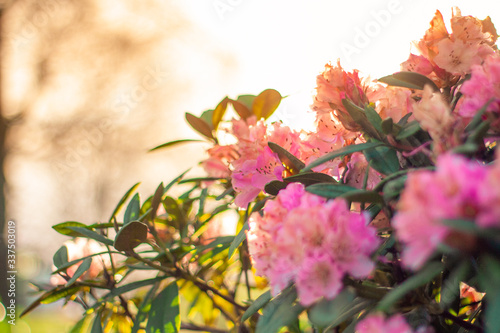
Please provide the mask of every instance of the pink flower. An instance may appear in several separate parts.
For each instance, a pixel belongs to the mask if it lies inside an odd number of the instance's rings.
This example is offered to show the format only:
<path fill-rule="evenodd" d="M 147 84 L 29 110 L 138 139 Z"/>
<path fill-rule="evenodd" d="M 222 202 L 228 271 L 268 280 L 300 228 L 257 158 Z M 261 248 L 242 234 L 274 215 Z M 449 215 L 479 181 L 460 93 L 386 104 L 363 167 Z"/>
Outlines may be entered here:
<path fill-rule="evenodd" d="M 380 245 L 375 230 L 367 225 L 367 216 L 350 212 L 345 201 L 339 199 L 327 201 L 323 198 L 306 192 L 303 184 L 293 183 L 280 191 L 275 199 L 266 203 L 263 216 L 258 213 L 253 213 L 249 220 L 250 229 L 247 233 L 250 254 L 258 274 L 266 276 L 269 280 L 273 294 L 277 294 L 292 282 L 296 282 L 300 302 L 305 305 L 310 305 L 321 297 L 334 298 L 342 288 L 342 279 L 345 274 L 351 274 L 358 278 L 369 276 L 375 265 L 370 259 L 371 253 Z"/>
<path fill-rule="evenodd" d="M 355 332 L 358 333 L 414 333 L 414 331 L 409 325 L 401 314 L 396 314 L 389 318 L 385 318 L 383 314 L 373 314 L 368 316 L 362 320 L 356 325 Z"/>
<path fill-rule="evenodd" d="M 466 251 L 473 250 L 475 238 L 465 234 L 460 233 L 441 223 L 442 219 L 453 219 L 457 218 L 481 221 L 481 217 L 488 216 L 487 221 L 493 221 L 492 216 L 499 212 L 492 209 L 488 210 L 485 206 L 482 191 L 486 191 L 483 186 L 489 186 L 488 192 L 498 192 L 491 183 L 486 184 L 490 170 L 476 162 L 469 161 L 460 156 L 446 154 L 439 157 L 436 166 L 436 171 L 417 171 L 409 174 L 405 187 L 398 204 L 398 212 L 393 220 L 393 224 L 398 238 L 404 245 L 402 260 L 404 265 L 414 270 L 419 269 L 432 254 L 441 242 Z M 500 219 L 500 215 L 496 215 L 496 220 Z"/>
<path fill-rule="evenodd" d="M 438 55 L 434 57 L 434 62 L 441 68 L 455 75 L 463 75 L 470 72 L 472 65 L 481 64 L 482 59 L 478 52 L 479 46 L 473 47 L 460 39 L 450 40 L 452 39 L 445 39 L 436 44 L 436 48 L 438 49 Z"/>
<path fill-rule="evenodd" d="M 362 153 L 353 153 L 348 164 L 348 170 L 345 177 L 345 183 L 353 187 L 361 189 L 363 184 L 364 179 L 366 174 L 366 171 L 369 166 L 367 161 L 365 157 Z M 370 168 L 368 172 L 367 186 L 366 188 L 370 190 L 374 188 L 380 181 L 382 177 L 379 173 L 372 168 Z"/>
<path fill-rule="evenodd" d="M 495 55 L 486 59 L 482 66 L 479 65 L 473 66 L 472 71 L 471 78 L 464 83 L 460 90 L 464 96 L 464 100 L 459 109 L 459 114 L 466 119 L 470 119 L 483 107 L 489 102 L 487 109 L 487 118 L 493 122 L 493 127 L 498 131 L 500 128 L 500 101 L 500 56 Z"/>

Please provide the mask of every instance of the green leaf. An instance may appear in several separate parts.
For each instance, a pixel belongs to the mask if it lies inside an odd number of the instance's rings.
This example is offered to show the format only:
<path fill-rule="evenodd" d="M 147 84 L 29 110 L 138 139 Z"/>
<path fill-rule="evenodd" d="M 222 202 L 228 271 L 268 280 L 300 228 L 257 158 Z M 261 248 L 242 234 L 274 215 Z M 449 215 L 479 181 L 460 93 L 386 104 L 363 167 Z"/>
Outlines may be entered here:
<path fill-rule="evenodd" d="M 271 300 L 272 297 L 270 289 L 264 293 L 259 296 L 248 308 L 243 315 L 241 319 L 241 323 L 245 321 L 251 317 Z"/>
<path fill-rule="evenodd" d="M 248 94 L 244 95 L 240 95 L 237 97 L 237 101 L 247 107 L 251 115 L 252 115 L 251 111 L 249 110 L 252 110 L 252 106 L 254 101 L 257 96 L 255 95 Z"/>
<path fill-rule="evenodd" d="M 371 122 L 368 118 L 367 113 L 367 109 L 363 109 L 358 106 L 348 99 L 342 99 L 342 103 L 345 108 L 348 112 L 352 119 L 360 126 L 364 133 L 371 137 L 380 141 L 383 141 L 383 138 L 379 132 L 376 128 Z M 368 111 L 371 115 L 373 121 L 377 122 L 376 116 L 375 116 Z M 377 125 L 381 130 L 380 124 Z"/>
<path fill-rule="evenodd" d="M 147 319 L 151 304 L 151 301 L 154 296 L 155 295 L 159 285 L 158 283 L 155 283 L 150 289 L 146 295 L 142 300 L 139 306 L 138 307 L 138 312 L 134 321 L 134 325 L 132 328 L 132 332 L 130 333 L 138 333 L 138 332 L 141 328 L 143 322 Z"/>
<path fill-rule="evenodd" d="M 381 128 L 383 133 L 387 135 L 392 134 L 393 134 L 394 130 L 394 123 L 392 118 L 390 117 L 388 117 L 381 122 Z"/>
<path fill-rule="evenodd" d="M 383 145 L 383 143 L 379 142 L 369 142 L 355 145 L 350 145 L 329 153 L 317 159 L 302 169 L 302 172 L 309 171 L 316 167 L 320 165 L 336 158 L 357 152 L 376 147 Z"/>
<path fill-rule="evenodd" d="M 86 315 L 77 322 L 71 329 L 70 333 L 85 333 L 84 328 L 87 326 L 86 323 L 89 319 L 91 317 Z"/>
<path fill-rule="evenodd" d="M 115 208 L 109 220 L 110 223 L 112 223 L 114 218 L 118 214 L 120 210 L 128 199 L 131 194 L 135 191 L 140 184 L 140 182 L 138 182 L 131 187 L 120 200 L 118 204 Z"/>
<path fill-rule="evenodd" d="M 95 313 L 95 317 L 91 328 L 91 333 L 102 333 L 103 331 L 103 329 L 101 321 L 102 310 L 100 310 Z"/>
<path fill-rule="evenodd" d="M 460 294 L 460 283 L 466 280 L 467 274 L 469 273 L 471 266 L 469 260 L 464 260 L 466 261 L 461 262 L 459 266 L 454 268 L 451 272 L 448 277 L 444 282 L 441 291 L 440 301 L 439 305 L 442 310 L 447 310 L 453 302 L 454 302 L 459 298 Z"/>
<path fill-rule="evenodd" d="M 186 120 L 191 126 L 194 129 L 199 133 L 204 136 L 208 138 L 208 139 L 215 140 L 213 136 L 211 127 L 210 126 L 207 122 L 202 119 L 195 116 L 189 113 L 186 113 L 185 116 Z"/>
<path fill-rule="evenodd" d="M 132 221 L 125 225 L 121 228 L 116 235 L 113 246 L 119 251 L 129 251 L 136 247 L 140 244 L 144 242 L 147 238 L 148 227 L 145 223 L 137 221 Z"/>
<path fill-rule="evenodd" d="M 68 254 L 67 247 L 64 245 L 57 250 L 53 257 L 53 262 L 56 267 L 59 268 L 61 267 L 68 262 Z"/>
<path fill-rule="evenodd" d="M 308 312 L 308 317 L 312 324 L 320 328 L 325 328 L 329 326 L 334 322 L 338 322 L 339 317 L 361 302 L 365 301 L 360 298 L 355 299 L 356 295 L 351 289 L 346 288 L 333 299 L 329 300 L 324 299 L 312 306 Z"/>
<path fill-rule="evenodd" d="M 385 175 L 389 175 L 399 171 L 400 166 L 398 157 L 396 152 L 394 149 L 384 146 L 381 146 L 373 148 L 364 150 L 364 155 L 368 162 L 370 166 L 379 172 Z"/>
<path fill-rule="evenodd" d="M 395 288 L 386 295 L 379 303 L 377 309 L 380 311 L 386 312 L 390 309 L 392 305 L 398 301 L 411 291 L 419 287 L 424 285 L 440 274 L 443 268 L 442 263 L 436 262 L 431 262 L 424 267 L 415 274 L 406 280 L 400 285 Z"/>
<path fill-rule="evenodd" d="M 169 277 L 167 276 L 161 276 L 159 277 L 153 278 L 145 280 L 135 281 L 125 285 L 112 289 L 109 293 L 104 296 L 103 295 L 103 299 L 109 299 L 122 294 L 139 288 L 157 283 Z"/>
<path fill-rule="evenodd" d="M 241 229 L 238 233 L 234 238 L 229 248 L 228 257 L 229 258 L 231 258 L 235 252 L 237 248 L 241 245 L 246 238 L 246 230 L 249 230 L 249 226 L 248 222 L 245 222 Z"/>
<path fill-rule="evenodd" d="M 78 232 L 82 235 L 79 237 L 83 237 L 93 239 L 97 241 L 106 245 L 113 245 L 113 241 L 106 237 L 94 231 L 81 227 L 67 227 L 70 229 L 76 232 Z"/>
<path fill-rule="evenodd" d="M 177 202 L 173 197 L 167 196 L 163 201 L 163 206 L 169 216 L 169 220 L 173 225 L 175 227 L 179 230 L 182 231 L 183 228 L 185 224 L 184 214 L 182 212 Z"/>
<path fill-rule="evenodd" d="M 49 304 L 54 302 L 64 297 L 70 296 L 73 295 L 78 292 L 81 288 L 82 287 L 78 286 L 73 285 L 73 286 L 64 287 L 62 288 L 58 288 L 49 292 L 43 296 L 39 303 L 42 304 Z M 27 312 L 23 312 L 24 315 Z"/>
<path fill-rule="evenodd" d="M 82 223 L 73 221 L 69 221 L 61 223 L 60 223 L 53 226 L 52 227 L 54 230 L 63 235 L 69 236 L 72 237 L 79 237 L 82 235 L 81 234 L 70 229 L 67 227 L 78 227 L 87 228 L 88 226 Z"/>
<path fill-rule="evenodd" d="M 155 147 L 149 150 L 149 152 L 150 152 L 161 149 L 170 147 L 176 145 L 184 143 L 199 142 L 204 142 L 203 140 L 193 139 L 182 139 L 180 140 L 176 140 L 165 143 Z"/>
<path fill-rule="evenodd" d="M 230 99 L 226 96 L 217 106 L 214 111 L 212 117 L 212 122 L 214 130 L 217 130 L 219 124 L 222 119 L 227 108 L 227 105 Z"/>
<path fill-rule="evenodd" d="M 283 181 L 288 184 L 290 183 L 297 182 L 304 184 L 306 186 L 308 186 L 319 183 L 336 183 L 335 179 L 327 174 L 314 172 L 304 172 L 299 174 L 294 175 L 284 178 Z"/>
<path fill-rule="evenodd" d="M 271 195 L 277 195 L 279 191 L 287 187 L 287 183 L 281 181 L 275 180 L 265 185 L 264 190 L 267 193 Z"/>
<path fill-rule="evenodd" d="M 271 150 L 277 154 L 280 160 L 285 167 L 293 174 L 299 173 L 302 168 L 306 167 L 304 163 L 288 151 L 277 144 L 273 142 L 268 142 L 268 145 Z"/>
<path fill-rule="evenodd" d="M 332 198 L 330 199 L 336 198 L 350 192 L 354 191 L 358 191 L 358 189 L 350 186 L 340 184 L 328 183 L 321 183 L 315 184 L 307 187 L 305 191 L 327 198 Z"/>
<path fill-rule="evenodd" d="M 385 83 L 391 86 L 396 86 L 408 88 L 412 89 L 423 90 L 425 85 L 430 85 L 433 91 L 437 92 L 441 91 L 439 89 L 433 81 L 427 77 L 421 74 L 414 72 L 406 72 L 398 72 L 378 79 L 378 81 Z"/>
<path fill-rule="evenodd" d="M 167 184 L 164 188 L 163 194 L 164 194 L 174 185 L 180 182 L 183 177 L 184 177 L 186 173 L 190 171 L 190 169 L 188 169 L 181 174 L 175 178 L 168 184 Z"/>
<path fill-rule="evenodd" d="M 397 141 L 398 140 L 402 140 L 407 138 L 415 134 L 419 131 L 421 130 L 421 128 L 419 122 L 415 120 L 403 126 L 402 128 L 396 136 Z"/>
<path fill-rule="evenodd" d="M 485 254 L 480 259 L 480 267 L 478 275 L 479 284 L 481 288 L 486 294 L 484 299 L 486 302 L 486 307 L 484 320 L 486 327 L 485 333 L 489 333 L 498 332 L 498 328 L 500 327 L 500 285 L 498 282 L 498 278 L 500 275 L 500 262 L 495 258 L 489 254 Z"/>
<path fill-rule="evenodd" d="M 259 94 L 254 100 L 252 106 L 252 112 L 257 116 L 257 120 L 262 118 L 267 119 L 276 110 L 280 103 L 282 98 L 281 94 L 277 91 L 273 89 L 266 89 Z"/>
<path fill-rule="evenodd" d="M 194 183 L 198 183 L 206 181 L 211 181 L 224 180 L 227 178 L 219 177 L 194 177 L 196 178 L 192 178 L 181 180 L 180 179 L 179 184 Z"/>
<path fill-rule="evenodd" d="M 280 329 L 293 323 L 304 309 L 304 307 L 298 303 L 294 303 L 297 297 L 296 292 L 294 288 L 287 288 L 278 296 L 267 303 L 263 310 L 263 314 L 257 323 L 256 329 L 256 333 L 274 333 L 279 331 Z"/>
<path fill-rule="evenodd" d="M 124 215 L 124 225 L 128 224 L 130 222 L 138 219 L 140 214 L 140 198 L 138 193 L 136 193 L 128 205 Z"/>
<path fill-rule="evenodd" d="M 339 196 L 351 202 L 374 203 L 379 203 L 384 204 L 384 200 L 382 196 L 376 192 L 375 191 L 365 190 L 359 190 L 355 189 L 357 190 L 347 192 Z"/>
<path fill-rule="evenodd" d="M 155 297 L 151 304 L 151 308 L 149 312 L 149 317 L 146 329 L 146 333 L 179 333 L 181 320 L 180 317 L 179 302 L 178 287 L 176 282 L 174 281 Z"/>
<path fill-rule="evenodd" d="M 66 286 L 70 286 L 90 268 L 92 262 L 92 258 L 86 258 L 79 266 L 69 281 L 67 281 Z"/>
<path fill-rule="evenodd" d="M 373 109 L 370 105 L 366 106 L 364 110 L 368 120 L 371 124 L 379 133 L 383 133 L 382 126 L 382 119 L 375 109 Z"/>

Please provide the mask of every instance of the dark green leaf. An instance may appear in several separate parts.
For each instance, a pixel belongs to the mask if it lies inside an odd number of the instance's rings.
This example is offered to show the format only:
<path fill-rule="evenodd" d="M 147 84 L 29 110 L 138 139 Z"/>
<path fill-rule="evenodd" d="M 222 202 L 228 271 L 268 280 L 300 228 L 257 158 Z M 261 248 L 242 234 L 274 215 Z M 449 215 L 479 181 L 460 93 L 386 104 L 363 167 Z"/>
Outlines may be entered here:
<path fill-rule="evenodd" d="M 479 284 L 481 288 L 486 294 L 484 299 L 486 302 L 485 318 L 486 328 L 485 332 L 488 333 L 498 332 L 498 328 L 500 327 L 500 285 L 498 282 L 498 278 L 500 275 L 500 262 L 494 257 L 488 254 L 481 256 L 479 275 L 478 273 Z"/>
<path fill-rule="evenodd" d="M 434 92 L 439 92 L 440 90 L 432 80 L 425 76 L 421 74 L 414 72 L 398 72 L 381 78 L 377 80 L 392 86 L 396 86 L 408 88 L 412 89 L 423 90 L 425 85 L 430 85 Z"/>
<path fill-rule="evenodd" d="M 259 296 L 248 308 L 243 315 L 241 319 L 241 323 L 245 321 L 251 317 L 271 300 L 272 297 L 270 289 L 264 293 Z"/>
<path fill-rule="evenodd" d="M 186 113 L 185 116 L 187 121 L 191 126 L 194 129 L 199 133 L 208 138 L 214 140 L 214 139 L 210 125 L 205 121 L 189 113 Z"/>
<path fill-rule="evenodd" d="M 297 296 L 294 288 L 287 288 L 278 296 L 267 303 L 263 310 L 263 314 L 258 321 L 256 329 L 256 333 L 274 333 L 279 331 L 280 329 L 293 323 L 304 309 L 305 308 L 298 303 L 294 304 Z"/>
<path fill-rule="evenodd" d="M 483 117 L 488 107 L 492 100 L 490 100 L 480 109 L 476 112 L 471 120 L 465 129 L 465 132 L 469 133 L 474 131 L 479 125 L 481 125 L 484 121 Z"/>
<path fill-rule="evenodd" d="M 246 230 L 249 230 L 249 227 L 248 222 L 245 222 L 241 229 L 238 233 L 234 238 L 229 248 L 228 257 L 230 259 L 236 250 L 246 238 Z"/>
<path fill-rule="evenodd" d="M 350 145 L 329 153 L 317 159 L 305 167 L 301 172 L 309 171 L 318 166 L 329 161 L 334 159 L 338 157 L 344 156 L 352 153 L 357 152 L 376 147 L 383 145 L 383 143 L 379 142 L 368 142 L 364 143 L 355 145 Z"/>
<path fill-rule="evenodd" d="M 406 124 L 399 132 L 396 136 L 397 141 L 398 140 L 402 140 L 407 138 L 415 134 L 419 131 L 422 130 L 418 121 L 413 121 L 411 122 Z"/>
<path fill-rule="evenodd" d="M 368 120 L 366 109 L 361 108 L 348 99 L 344 98 L 342 101 L 343 105 L 348 112 L 352 119 L 360 126 L 364 133 L 371 137 L 380 141 L 383 141 L 383 138 L 379 132 L 369 119 Z M 371 114 L 373 121 L 378 121 L 375 115 Z M 379 126 L 380 129 L 380 123 Z"/>
<path fill-rule="evenodd" d="M 400 166 L 398 157 L 396 152 L 394 149 L 384 146 L 381 146 L 373 148 L 364 150 L 364 155 L 369 163 L 369 165 L 379 172 L 385 175 L 389 175 L 399 171 Z"/>
<path fill-rule="evenodd" d="M 320 328 L 324 328 L 328 326 L 342 314 L 347 311 L 351 308 L 355 299 L 355 295 L 350 289 L 346 288 L 341 292 L 332 300 L 322 300 L 311 307 L 308 313 L 309 319 L 313 325 Z"/>
<path fill-rule="evenodd" d="M 350 191 L 345 193 L 339 196 L 351 202 L 372 203 L 380 203 L 384 204 L 384 200 L 382 196 L 376 192 L 367 190 L 357 190 L 353 191 Z"/>
<path fill-rule="evenodd" d="M 150 308 L 151 301 L 154 296 L 155 295 L 159 285 L 160 284 L 156 283 L 150 289 L 146 295 L 141 302 L 141 303 L 138 308 L 138 312 L 134 321 L 134 325 L 132 328 L 132 332 L 130 333 L 138 333 L 138 332 L 141 328 L 143 322 L 147 319 Z"/>
<path fill-rule="evenodd" d="M 336 183 L 336 181 L 332 177 L 328 175 L 323 173 L 309 172 L 306 172 L 294 175 L 284 178 L 283 181 L 288 184 L 289 183 L 298 182 L 303 184 L 306 186 L 308 186 L 319 183 Z"/>
<path fill-rule="evenodd" d="M 382 119 L 375 109 L 369 106 L 366 106 L 364 110 L 368 120 L 372 125 L 379 133 L 383 133 L 382 126 Z"/>
<path fill-rule="evenodd" d="M 83 237 L 93 239 L 97 241 L 106 245 L 113 245 L 113 241 L 106 237 L 94 231 L 81 227 L 67 227 L 70 229 L 81 234 L 80 238 L 81 237 Z"/>
<path fill-rule="evenodd" d="M 71 278 L 66 284 L 68 286 L 72 285 L 76 280 L 84 274 L 90 267 L 92 262 L 92 258 L 86 258 L 79 266 Z"/>
<path fill-rule="evenodd" d="M 440 303 L 439 304 L 442 310 L 447 310 L 451 304 L 459 298 L 460 294 L 460 283 L 466 280 L 466 277 L 470 269 L 470 263 L 468 260 L 464 260 L 459 266 L 454 268 L 451 272 L 448 277 L 444 282 L 442 287 L 440 299 Z"/>
<path fill-rule="evenodd" d="M 179 181 L 179 184 L 192 183 L 197 183 L 207 181 L 212 181 L 223 180 L 227 178 L 219 177 L 197 177 L 195 178 L 186 179 Z"/>
<path fill-rule="evenodd" d="M 217 106 L 213 113 L 212 118 L 212 122 L 214 130 L 217 130 L 219 124 L 222 119 L 227 108 L 227 105 L 229 101 L 229 97 L 225 97 Z"/>
<path fill-rule="evenodd" d="M 379 303 L 377 309 L 380 311 L 386 312 L 390 309 L 392 305 L 398 301 L 411 291 L 419 287 L 424 285 L 440 274 L 443 268 L 442 263 L 436 262 L 431 262 L 424 267 L 415 274 L 406 280 L 400 285 L 396 287 L 385 296 Z"/>
<path fill-rule="evenodd" d="M 281 181 L 275 180 L 265 185 L 264 190 L 267 193 L 271 195 L 277 195 L 279 191 L 287 187 L 287 183 Z"/>
<path fill-rule="evenodd" d="M 183 139 L 179 140 L 176 140 L 165 143 L 155 147 L 149 150 L 150 152 L 161 149 L 184 143 L 199 142 L 204 142 L 203 140 L 191 139 Z"/>
<path fill-rule="evenodd" d="M 284 166 L 293 174 L 299 173 L 301 169 L 305 168 L 305 164 L 292 154 L 288 152 L 288 151 L 277 144 L 273 142 L 268 142 L 268 145 L 272 151 L 276 153 Z"/>
<path fill-rule="evenodd" d="M 102 333 L 103 331 L 103 329 L 101 321 L 102 310 L 100 310 L 95 313 L 95 317 L 91 328 L 91 333 Z"/>
<path fill-rule="evenodd" d="M 124 225 L 125 225 L 132 221 L 137 220 L 138 220 L 140 213 L 140 198 L 138 193 L 136 193 L 131 200 L 125 212 L 124 217 Z"/>
<path fill-rule="evenodd" d="M 61 267 L 68 262 L 68 254 L 67 247 L 64 245 L 57 250 L 53 257 L 53 262 L 56 267 L 59 268 Z"/>
<path fill-rule="evenodd" d="M 168 278 L 168 276 L 162 276 L 158 277 L 145 280 L 135 281 L 125 285 L 112 289 L 109 293 L 104 296 L 103 295 L 103 299 L 109 299 L 113 297 L 118 296 L 122 294 L 142 287 L 154 284 Z"/>
<path fill-rule="evenodd" d="M 257 96 L 255 98 L 252 105 L 252 111 L 257 117 L 257 119 L 263 118 L 266 119 L 276 110 L 280 103 L 282 98 L 281 94 L 277 91 L 273 89 L 266 89 Z"/>
<path fill-rule="evenodd" d="M 129 197 L 136 189 L 140 184 L 140 182 L 135 184 L 125 193 L 125 194 L 120 200 L 118 204 L 115 208 L 109 220 L 110 223 L 112 223 L 115 217 L 123 206 L 126 201 L 127 201 Z"/>
<path fill-rule="evenodd" d="M 159 205 L 161 202 L 164 191 L 164 188 L 163 183 L 160 183 L 156 190 L 151 202 L 151 211 L 150 220 L 153 222 L 156 217 Z"/>
<path fill-rule="evenodd" d="M 149 317 L 146 329 L 146 333 L 179 333 L 181 320 L 180 317 L 179 302 L 178 287 L 176 282 L 174 281 L 155 297 L 151 304 L 151 308 L 149 312 Z"/>
<path fill-rule="evenodd" d="M 307 187 L 305 191 L 327 198 L 332 198 L 330 199 L 336 198 L 350 192 L 354 191 L 358 191 L 358 189 L 350 186 L 340 184 L 326 183 L 321 183 L 319 184 L 315 184 Z"/>
<path fill-rule="evenodd" d="M 393 119 L 389 117 L 382 121 L 381 126 L 382 132 L 387 135 L 392 134 L 393 134 L 394 128 L 394 126 Z"/>
<path fill-rule="evenodd" d="M 82 223 L 73 221 L 68 221 L 66 222 L 60 223 L 53 226 L 52 227 L 54 230 L 63 235 L 69 236 L 72 237 L 77 237 L 81 236 L 81 234 L 70 229 L 68 228 L 71 227 L 78 227 L 87 228 L 88 226 Z"/>
<path fill-rule="evenodd" d="M 145 223 L 137 221 L 132 221 L 125 225 L 121 228 L 116 235 L 113 246 L 119 251 L 129 251 L 136 247 L 140 244 L 144 242 L 147 238 L 148 227 Z"/>

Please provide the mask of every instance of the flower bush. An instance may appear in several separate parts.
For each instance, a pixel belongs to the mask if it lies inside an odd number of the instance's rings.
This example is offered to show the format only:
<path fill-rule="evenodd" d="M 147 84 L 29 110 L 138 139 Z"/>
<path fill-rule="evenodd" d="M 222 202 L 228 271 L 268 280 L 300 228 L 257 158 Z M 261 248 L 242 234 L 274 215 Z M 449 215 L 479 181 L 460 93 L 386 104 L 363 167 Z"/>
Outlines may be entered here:
<path fill-rule="evenodd" d="M 479 20 L 454 9 L 449 32 L 438 10 L 423 38 L 414 44 L 419 54 L 412 54 L 401 65 L 401 71 L 376 80 L 365 78 L 357 71 L 347 72 L 338 63 L 328 64 L 317 78 L 317 89 L 310 108 L 315 115 L 315 131 L 294 131 L 279 121 L 271 123 L 267 120 L 284 98 L 271 88 L 256 95 L 242 95 L 234 99 L 226 97 L 214 108 L 196 116 L 187 112 L 186 120 L 208 143 L 207 156 L 200 162 L 207 176 L 189 178 L 187 171 L 165 185 L 161 183 L 153 195 L 141 200 L 135 185 L 123 196 L 108 220 L 89 224 L 67 221 L 53 226 L 59 233 L 75 239 L 55 252 L 52 285 L 37 284 L 41 295 L 24 312 L 61 299 L 83 305 L 84 315 L 71 332 L 164 332 L 193 331 L 222 332 L 372 332 L 498 332 L 500 324 L 500 163 L 496 147 L 500 132 L 500 54 L 495 43 L 498 36 L 490 19 Z M 199 141 L 187 139 L 165 143 L 152 150 Z"/>

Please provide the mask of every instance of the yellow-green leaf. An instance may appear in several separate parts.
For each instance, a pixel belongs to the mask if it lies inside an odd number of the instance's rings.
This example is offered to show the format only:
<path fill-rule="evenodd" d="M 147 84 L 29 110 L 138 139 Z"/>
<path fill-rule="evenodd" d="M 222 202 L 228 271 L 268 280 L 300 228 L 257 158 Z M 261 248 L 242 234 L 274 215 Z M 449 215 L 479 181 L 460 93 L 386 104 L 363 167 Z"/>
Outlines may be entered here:
<path fill-rule="evenodd" d="M 218 125 L 222 119 L 225 112 L 227 108 L 227 105 L 229 101 L 229 97 L 225 97 L 217 106 L 214 111 L 212 115 L 212 123 L 215 131 L 218 127 Z"/>
<path fill-rule="evenodd" d="M 273 89 L 266 89 L 257 96 L 254 100 L 252 106 L 252 111 L 257 117 L 257 119 L 263 118 L 266 119 L 276 110 L 280 103 L 282 98 L 281 94 L 277 91 Z"/>

